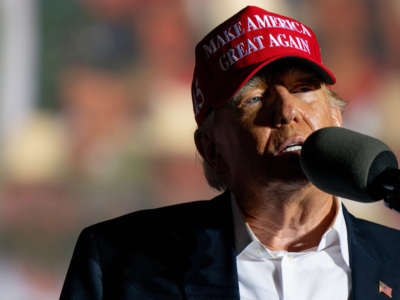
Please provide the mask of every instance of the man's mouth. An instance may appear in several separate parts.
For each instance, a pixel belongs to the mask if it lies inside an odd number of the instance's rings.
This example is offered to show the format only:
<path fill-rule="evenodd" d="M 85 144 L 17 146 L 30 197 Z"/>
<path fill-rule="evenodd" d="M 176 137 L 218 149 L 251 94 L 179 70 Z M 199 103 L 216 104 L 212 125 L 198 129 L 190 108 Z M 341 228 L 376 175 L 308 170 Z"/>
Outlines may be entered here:
<path fill-rule="evenodd" d="M 305 140 L 305 138 L 301 136 L 297 136 L 289 138 L 288 138 L 280 144 L 280 145 L 275 153 L 275 155 L 280 155 L 290 153 L 299 153 L 302 149 L 303 144 Z"/>
<path fill-rule="evenodd" d="M 285 153 L 288 152 L 301 151 L 302 147 L 302 144 L 298 143 L 296 144 L 294 144 L 286 146 L 281 152 Z"/>

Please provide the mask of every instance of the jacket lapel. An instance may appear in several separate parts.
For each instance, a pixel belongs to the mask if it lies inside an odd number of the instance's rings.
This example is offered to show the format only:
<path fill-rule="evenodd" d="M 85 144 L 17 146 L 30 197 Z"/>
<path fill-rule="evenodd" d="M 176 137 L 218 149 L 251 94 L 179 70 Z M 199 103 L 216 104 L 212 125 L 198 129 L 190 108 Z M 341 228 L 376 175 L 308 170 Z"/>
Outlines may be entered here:
<path fill-rule="evenodd" d="M 194 300 L 207 299 L 235 299 L 239 300 L 239 295 L 236 265 L 236 257 L 234 245 L 231 206 L 229 193 L 225 193 L 210 202 L 211 206 L 208 211 L 204 221 L 206 225 L 191 229 L 192 239 L 193 244 L 190 253 L 188 253 L 188 265 L 184 277 L 184 290 L 188 299 Z"/>
<path fill-rule="evenodd" d="M 346 222 L 348 235 L 350 263 L 352 283 L 352 291 L 351 300 L 377 300 L 390 299 L 386 294 L 379 291 L 379 281 L 385 283 L 388 287 L 392 288 L 393 299 L 400 299 L 400 294 L 398 278 L 399 274 L 399 266 L 393 265 L 391 258 L 385 255 L 384 247 L 390 247 L 390 245 L 382 243 L 373 237 L 380 233 L 371 231 L 372 227 L 366 228 L 365 223 L 349 214 L 347 210 L 343 206 L 343 210 Z"/>

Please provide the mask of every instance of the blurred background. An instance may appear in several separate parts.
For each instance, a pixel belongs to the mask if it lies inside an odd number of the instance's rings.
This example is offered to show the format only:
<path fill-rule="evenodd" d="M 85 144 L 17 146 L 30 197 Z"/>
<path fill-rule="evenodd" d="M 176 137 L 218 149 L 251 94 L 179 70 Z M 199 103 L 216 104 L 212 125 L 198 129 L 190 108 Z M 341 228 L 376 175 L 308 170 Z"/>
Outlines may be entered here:
<path fill-rule="evenodd" d="M 400 58 L 400 2 L 396 0 L 266 0 L 262 1 L 204 0 L 77 0 L 62 1 L 41 0 L 0 0 L 0 281 L 1 299 L 57 299 L 78 234 L 84 226 L 136 210 L 208 198 L 217 194 L 207 186 L 202 174 L 201 161 L 194 148 L 193 135 L 195 124 L 192 112 L 190 86 L 194 63 L 194 45 L 211 29 L 247 5 L 251 4 L 299 19 L 314 29 L 321 43 L 324 63 L 334 72 L 338 80 L 334 88 L 349 104 L 344 114 L 344 126 L 380 138 L 400 155 Z M 386 208 L 382 203 L 364 204 L 346 202 L 347 207 L 356 215 L 400 229 L 400 215 Z"/>

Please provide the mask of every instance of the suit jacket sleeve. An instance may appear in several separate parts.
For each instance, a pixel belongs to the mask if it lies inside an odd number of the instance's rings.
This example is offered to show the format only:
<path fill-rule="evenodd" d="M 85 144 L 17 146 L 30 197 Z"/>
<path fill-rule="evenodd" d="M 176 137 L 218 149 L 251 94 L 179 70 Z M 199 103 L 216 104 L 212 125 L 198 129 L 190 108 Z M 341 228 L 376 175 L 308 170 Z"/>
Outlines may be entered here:
<path fill-rule="evenodd" d="M 102 273 L 99 250 L 98 244 L 94 232 L 89 229 L 84 229 L 80 235 L 76 244 L 70 265 L 66 277 L 63 288 L 61 293 L 60 300 L 84 300 L 89 299 L 93 300 L 102 299 L 103 290 L 102 285 Z"/>

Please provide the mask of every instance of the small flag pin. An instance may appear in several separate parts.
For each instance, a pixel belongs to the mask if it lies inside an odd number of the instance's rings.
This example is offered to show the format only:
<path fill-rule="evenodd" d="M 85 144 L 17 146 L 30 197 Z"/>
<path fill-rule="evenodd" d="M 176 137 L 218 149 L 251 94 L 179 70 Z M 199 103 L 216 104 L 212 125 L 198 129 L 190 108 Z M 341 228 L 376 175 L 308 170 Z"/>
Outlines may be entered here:
<path fill-rule="evenodd" d="M 381 281 L 379 281 L 379 293 L 383 293 L 384 294 L 390 298 L 392 298 L 392 288 L 391 288 L 387 285 Z"/>

